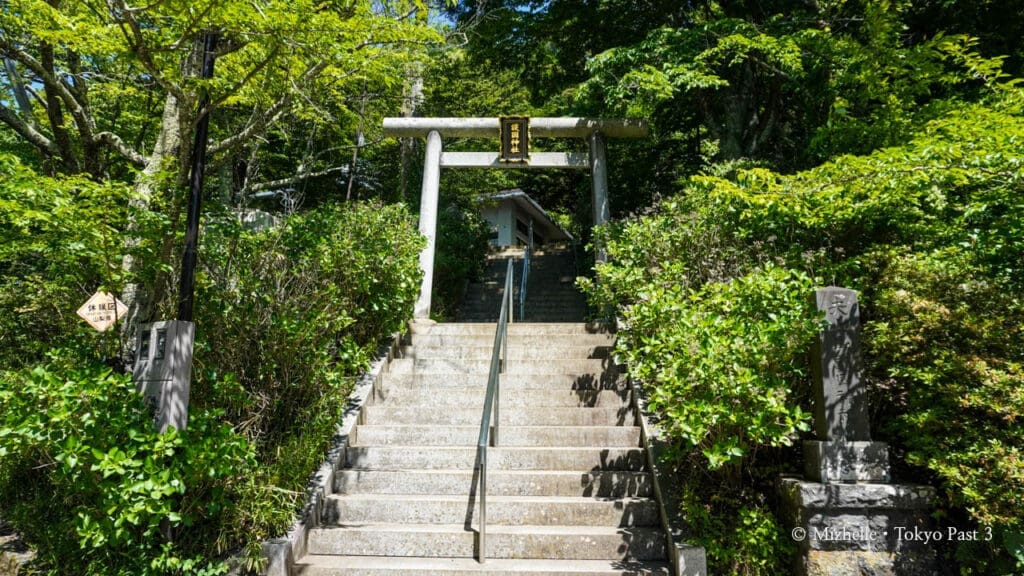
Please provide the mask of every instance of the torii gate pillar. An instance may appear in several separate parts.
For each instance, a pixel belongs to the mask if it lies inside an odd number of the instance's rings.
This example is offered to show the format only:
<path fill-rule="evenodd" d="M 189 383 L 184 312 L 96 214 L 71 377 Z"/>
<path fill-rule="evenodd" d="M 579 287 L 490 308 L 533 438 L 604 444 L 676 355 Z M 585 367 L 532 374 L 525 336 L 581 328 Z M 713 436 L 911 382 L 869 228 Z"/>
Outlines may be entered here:
<path fill-rule="evenodd" d="M 430 312 L 434 262 L 436 247 L 436 230 L 439 195 L 440 165 L 442 150 L 442 140 L 439 132 L 433 129 L 427 135 L 423 178 L 422 182 L 419 227 L 419 231 L 426 239 L 426 245 L 420 254 L 419 262 L 423 275 L 420 293 L 414 308 L 414 319 L 429 319 Z"/>
<path fill-rule="evenodd" d="M 610 210 L 608 202 L 608 194 L 606 148 L 605 139 L 600 132 L 594 131 L 589 138 L 589 162 L 592 179 L 592 198 L 594 227 L 606 223 L 610 218 Z M 602 246 L 597 246 L 595 257 L 596 262 L 606 262 L 606 252 Z"/>
<path fill-rule="evenodd" d="M 442 167 L 464 167 L 522 169 L 552 168 L 561 169 L 590 169 L 592 177 L 594 226 L 605 223 L 609 218 L 606 148 L 605 139 L 609 137 L 642 137 L 648 134 L 647 122 L 640 120 L 612 120 L 577 118 L 534 118 L 529 121 L 530 135 L 541 137 L 571 137 L 588 139 L 589 154 L 545 152 L 532 153 L 528 163 L 503 162 L 495 152 L 443 152 L 442 136 L 499 139 L 501 122 L 499 118 L 399 118 L 384 118 L 383 126 L 385 135 L 393 137 L 427 137 L 421 199 L 419 230 L 426 238 L 427 244 L 419 256 L 423 277 L 420 293 L 414 309 L 414 320 L 429 319 L 431 304 L 439 191 L 440 171 Z M 597 251 L 597 261 L 602 262 L 607 257 L 600 246 Z"/>

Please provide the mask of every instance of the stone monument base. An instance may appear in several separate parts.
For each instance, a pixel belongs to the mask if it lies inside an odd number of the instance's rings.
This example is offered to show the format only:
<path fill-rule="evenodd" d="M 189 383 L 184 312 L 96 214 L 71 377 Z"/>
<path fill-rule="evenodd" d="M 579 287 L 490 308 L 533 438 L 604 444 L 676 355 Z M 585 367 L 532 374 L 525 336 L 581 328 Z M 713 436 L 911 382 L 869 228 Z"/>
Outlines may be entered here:
<path fill-rule="evenodd" d="M 866 482 L 883 484 L 890 481 L 888 447 L 886 443 L 867 441 L 820 441 L 816 440 L 803 442 L 805 462 L 805 477 L 809 480 L 826 483 L 833 482 Z"/>
<path fill-rule="evenodd" d="M 803 564 L 802 570 L 798 568 L 796 574 L 822 576 L 874 576 L 931 575 L 936 574 L 934 554 L 928 549 L 917 552 L 904 552 L 900 554 L 884 552 L 844 551 L 809 551 L 806 556 L 800 559 Z"/>
<path fill-rule="evenodd" d="M 794 573 L 801 576 L 931 576 L 937 572 L 932 539 L 927 536 L 932 531 L 929 512 L 935 491 L 928 486 L 879 484 L 825 484 L 784 477 L 779 486 L 783 517 L 799 550 Z"/>

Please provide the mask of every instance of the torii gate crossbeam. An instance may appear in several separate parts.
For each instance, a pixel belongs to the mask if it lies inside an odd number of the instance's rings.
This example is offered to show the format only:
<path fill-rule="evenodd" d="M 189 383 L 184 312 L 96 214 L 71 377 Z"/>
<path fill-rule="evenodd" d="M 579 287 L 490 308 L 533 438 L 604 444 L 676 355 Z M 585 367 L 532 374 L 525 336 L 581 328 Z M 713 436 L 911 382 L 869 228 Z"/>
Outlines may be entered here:
<path fill-rule="evenodd" d="M 427 244 L 420 255 L 420 266 L 424 273 L 419 296 L 414 309 L 414 320 L 429 319 L 432 290 L 440 175 L 440 168 L 460 168 L 467 167 L 513 169 L 553 168 L 558 169 L 589 169 L 591 173 L 595 226 L 609 220 L 606 151 L 605 137 L 644 137 L 649 133 L 646 121 L 627 119 L 553 118 L 530 118 L 528 131 L 532 137 L 571 137 L 588 139 L 589 153 L 533 152 L 527 163 L 502 162 L 496 152 L 443 152 L 442 137 L 500 138 L 501 118 L 413 118 L 399 117 L 383 119 L 384 135 L 392 137 L 426 137 L 426 146 L 421 199 L 419 230 L 427 239 Z"/>

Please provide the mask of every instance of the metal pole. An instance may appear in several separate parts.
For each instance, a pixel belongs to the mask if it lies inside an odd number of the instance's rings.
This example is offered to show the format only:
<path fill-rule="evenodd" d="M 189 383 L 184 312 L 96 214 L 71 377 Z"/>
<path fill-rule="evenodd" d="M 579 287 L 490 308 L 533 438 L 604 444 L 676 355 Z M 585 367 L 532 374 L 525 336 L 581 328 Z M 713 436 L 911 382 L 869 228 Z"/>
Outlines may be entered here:
<path fill-rule="evenodd" d="M 207 108 L 209 104 L 209 96 L 204 92 L 199 103 L 199 112 L 201 116 L 197 123 L 192 154 L 192 164 L 190 182 L 190 195 L 188 208 L 185 239 L 186 243 L 183 259 L 179 293 L 179 301 L 178 320 L 193 321 L 194 282 L 195 268 L 197 260 L 197 250 L 202 186 L 206 163 L 206 148 L 208 135 L 209 115 Z M 206 80 L 213 76 L 217 35 L 211 32 L 207 32 L 204 39 L 203 59 L 201 77 Z"/>
<path fill-rule="evenodd" d="M 506 319 L 508 324 L 514 322 L 514 297 L 513 292 L 515 284 L 514 279 L 506 284 L 507 288 L 505 292 L 505 297 L 507 298 L 508 314 Z M 507 269 L 507 276 L 513 276 L 514 274 L 513 259 L 510 257 Z"/>
<path fill-rule="evenodd" d="M 495 385 L 494 412 L 493 439 L 493 444 L 496 448 L 499 444 L 500 438 L 500 385 L 507 366 L 508 334 L 508 324 L 507 321 L 503 328 L 502 340 L 503 352 L 503 357 L 501 365 L 501 369 L 496 379 Z"/>
<path fill-rule="evenodd" d="M 442 146 L 440 133 L 435 130 L 427 134 L 423 179 L 421 191 L 421 197 L 419 231 L 427 239 L 427 244 L 421 252 L 419 261 L 423 276 L 420 293 L 414 308 L 414 319 L 428 319 L 430 315 L 434 259 L 436 244 L 436 228 L 438 208 L 440 165 Z"/>
<path fill-rule="evenodd" d="M 480 502 L 480 516 L 479 543 L 480 547 L 479 552 L 479 561 L 481 564 L 486 562 L 486 507 L 487 467 L 486 448 L 481 448 L 480 462 L 481 470 L 480 475 L 481 479 Z"/>

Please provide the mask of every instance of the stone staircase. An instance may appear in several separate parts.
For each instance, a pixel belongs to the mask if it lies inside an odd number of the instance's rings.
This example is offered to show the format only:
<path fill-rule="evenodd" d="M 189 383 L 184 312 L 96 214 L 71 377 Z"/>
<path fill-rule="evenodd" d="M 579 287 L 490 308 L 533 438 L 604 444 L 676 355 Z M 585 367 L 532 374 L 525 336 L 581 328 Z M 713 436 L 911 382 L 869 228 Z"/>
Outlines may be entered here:
<path fill-rule="evenodd" d="M 501 379 L 499 444 L 488 451 L 488 515 L 487 562 L 478 563 L 478 504 L 474 472 L 476 448 L 495 324 L 413 324 L 410 338 L 381 380 L 375 399 L 366 406 L 350 438 L 345 467 L 335 474 L 335 493 L 325 500 L 320 525 L 308 532 L 305 557 L 298 559 L 293 573 L 302 576 L 453 576 L 469 574 L 548 576 L 668 576 L 667 539 L 661 524 L 629 389 L 608 357 L 614 337 L 590 331 L 582 324 L 515 323 L 509 326 L 508 369 Z"/>
<path fill-rule="evenodd" d="M 536 250 L 532 253 L 525 305 L 526 314 L 523 322 L 581 322 L 585 319 L 587 307 L 585 299 L 575 286 L 576 270 L 575 255 L 571 246 L 553 245 Z M 519 321 L 519 294 L 524 252 L 523 248 L 508 248 L 489 255 L 483 276 L 480 282 L 470 284 L 455 319 L 460 322 L 495 322 L 501 305 L 501 292 L 504 282 L 508 257 L 514 258 L 514 293 L 516 313 L 515 319 Z"/>

